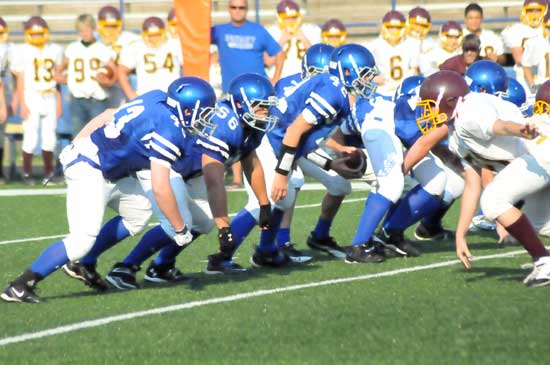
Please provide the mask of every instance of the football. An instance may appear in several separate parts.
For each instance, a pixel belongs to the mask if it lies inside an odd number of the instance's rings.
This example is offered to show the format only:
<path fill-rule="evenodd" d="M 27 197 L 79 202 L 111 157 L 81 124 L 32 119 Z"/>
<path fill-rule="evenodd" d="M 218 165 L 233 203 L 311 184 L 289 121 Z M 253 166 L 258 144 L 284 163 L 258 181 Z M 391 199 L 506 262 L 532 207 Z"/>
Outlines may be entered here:
<path fill-rule="evenodd" d="M 360 167 L 363 161 L 366 157 L 362 151 L 360 150 L 356 150 L 350 153 L 344 153 L 344 156 L 349 158 L 350 159 L 346 160 L 346 165 L 351 169 L 356 169 Z"/>

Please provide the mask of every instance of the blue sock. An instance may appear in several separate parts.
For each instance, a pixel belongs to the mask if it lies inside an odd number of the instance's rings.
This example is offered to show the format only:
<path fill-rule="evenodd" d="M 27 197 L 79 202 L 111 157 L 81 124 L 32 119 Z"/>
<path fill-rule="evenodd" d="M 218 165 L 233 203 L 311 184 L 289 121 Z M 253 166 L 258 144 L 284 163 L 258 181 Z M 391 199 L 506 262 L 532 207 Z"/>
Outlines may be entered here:
<path fill-rule="evenodd" d="M 235 247 L 235 252 L 242 243 L 256 225 L 257 223 L 255 219 L 246 209 L 241 209 L 238 213 L 233 219 L 230 224 L 230 227 L 233 234 L 234 241 Z"/>
<path fill-rule="evenodd" d="M 92 248 L 80 261 L 83 264 L 89 264 L 91 265 L 96 264 L 98 257 L 104 252 L 122 240 L 130 235 L 130 233 L 123 223 L 121 216 L 116 216 L 110 220 L 104 225 L 96 238 L 96 240 Z"/>
<path fill-rule="evenodd" d="M 124 264 L 129 265 L 135 265 L 140 266 L 145 260 L 165 246 L 173 242 L 171 238 L 166 234 L 160 225 L 158 225 L 146 232 L 138 243 L 130 253 L 123 261 Z"/>
<path fill-rule="evenodd" d="M 443 203 L 434 211 L 426 216 L 422 221 L 422 225 L 429 229 L 435 230 L 439 230 L 443 229 L 442 224 L 442 220 L 445 215 L 452 205 L 454 200 L 446 204 Z"/>
<path fill-rule="evenodd" d="M 31 271 L 45 277 L 50 274 L 61 266 L 69 262 L 69 259 L 63 241 L 57 241 L 46 248 L 38 258 L 32 263 L 31 267 Z"/>
<path fill-rule="evenodd" d="M 322 219 L 320 216 L 319 218 L 315 228 L 313 232 L 314 237 L 318 239 L 320 239 L 328 237 L 332 223 L 332 219 Z"/>
<path fill-rule="evenodd" d="M 290 228 L 279 228 L 279 229 L 277 233 L 277 243 L 278 247 L 283 247 L 286 243 L 290 242 Z"/>
<path fill-rule="evenodd" d="M 389 229 L 404 230 L 408 227 L 424 217 L 440 209 L 442 205 L 442 201 L 426 191 L 419 183 L 402 199 L 398 202 L 388 215 L 385 221 L 384 226 L 385 229 Z"/>
<path fill-rule="evenodd" d="M 282 210 L 275 208 L 272 212 L 270 223 L 270 228 L 267 230 L 262 230 L 260 236 L 260 241 L 257 250 L 261 252 L 272 252 L 276 250 L 277 246 L 275 241 L 276 235 L 283 217 L 284 213 Z"/>
<path fill-rule="evenodd" d="M 392 202 L 380 194 L 376 193 L 370 193 L 368 197 L 362 214 L 359 223 L 356 233 L 352 242 L 354 246 L 363 244 L 369 242 L 378 225 L 386 213 L 392 205 Z"/>
<path fill-rule="evenodd" d="M 177 245 L 175 241 L 170 238 L 170 242 L 166 242 L 166 243 L 161 250 L 158 256 L 153 261 L 154 265 L 160 265 L 172 263 L 176 262 L 176 257 L 189 245 L 181 246 Z M 193 235 L 193 241 L 199 237 L 201 234 L 195 231 L 190 231 Z"/>

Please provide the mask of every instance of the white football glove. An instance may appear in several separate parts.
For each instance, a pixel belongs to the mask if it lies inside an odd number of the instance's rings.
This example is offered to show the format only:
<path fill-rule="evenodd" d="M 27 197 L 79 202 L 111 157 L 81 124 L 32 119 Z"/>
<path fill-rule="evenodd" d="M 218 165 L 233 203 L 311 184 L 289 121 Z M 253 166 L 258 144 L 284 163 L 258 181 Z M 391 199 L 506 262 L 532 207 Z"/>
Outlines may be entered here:
<path fill-rule="evenodd" d="M 193 235 L 187 227 L 186 225 L 182 230 L 175 232 L 175 234 L 173 237 L 174 241 L 176 242 L 178 246 L 182 246 L 183 247 L 188 245 L 192 242 L 193 238 Z"/>

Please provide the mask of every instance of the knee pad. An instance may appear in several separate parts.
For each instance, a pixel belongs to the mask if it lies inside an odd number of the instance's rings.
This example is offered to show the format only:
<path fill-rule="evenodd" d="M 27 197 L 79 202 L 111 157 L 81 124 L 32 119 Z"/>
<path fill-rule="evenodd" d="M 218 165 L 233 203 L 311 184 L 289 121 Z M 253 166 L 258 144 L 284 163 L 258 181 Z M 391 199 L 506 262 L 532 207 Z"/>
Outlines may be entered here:
<path fill-rule="evenodd" d="M 79 234 L 69 234 L 63 241 L 69 260 L 72 261 L 77 260 L 83 257 L 90 251 L 94 244 L 96 239 L 96 236 L 89 235 L 81 233 Z"/>
<path fill-rule="evenodd" d="M 391 175 L 387 176 L 378 178 L 378 184 L 377 193 L 394 203 L 396 203 L 401 196 L 404 188 L 404 176 L 402 175 L 400 176 Z"/>
<path fill-rule="evenodd" d="M 140 233 L 147 225 L 151 217 L 152 213 L 150 209 L 139 210 L 139 215 L 136 211 L 131 217 L 122 217 L 122 222 L 129 232 L 132 237 Z"/>
<path fill-rule="evenodd" d="M 503 195 L 499 193 L 497 188 L 496 190 L 493 184 L 489 184 L 483 192 L 481 196 L 480 203 L 483 213 L 486 218 L 490 220 L 494 220 L 509 209 L 513 207 L 512 202 L 507 200 Z"/>

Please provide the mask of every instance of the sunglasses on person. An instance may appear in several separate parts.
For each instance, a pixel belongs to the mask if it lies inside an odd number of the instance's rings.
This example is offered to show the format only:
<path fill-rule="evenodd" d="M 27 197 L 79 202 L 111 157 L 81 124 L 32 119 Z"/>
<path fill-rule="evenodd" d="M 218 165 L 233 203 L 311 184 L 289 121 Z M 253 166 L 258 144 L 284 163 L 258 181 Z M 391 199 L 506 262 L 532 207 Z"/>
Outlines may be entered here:
<path fill-rule="evenodd" d="M 245 6 L 234 6 L 232 5 L 228 7 L 232 10 L 245 10 L 248 8 Z"/>

